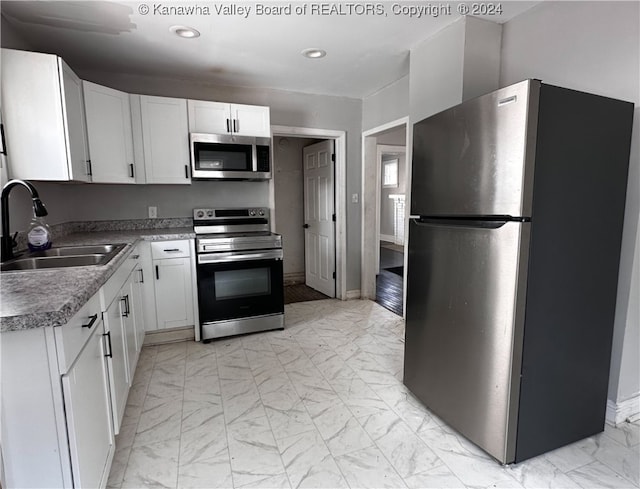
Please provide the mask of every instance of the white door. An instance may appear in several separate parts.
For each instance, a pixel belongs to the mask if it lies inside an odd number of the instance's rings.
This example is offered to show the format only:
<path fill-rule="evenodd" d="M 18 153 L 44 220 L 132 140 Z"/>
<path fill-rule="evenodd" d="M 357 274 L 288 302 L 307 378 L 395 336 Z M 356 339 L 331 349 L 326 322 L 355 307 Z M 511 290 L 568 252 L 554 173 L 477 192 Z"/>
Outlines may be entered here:
<path fill-rule="evenodd" d="M 335 297 L 335 230 L 334 165 L 333 161 L 334 149 L 334 140 L 328 140 L 303 148 L 304 173 L 305 261 L 306 284 L 330 297 Z"/>

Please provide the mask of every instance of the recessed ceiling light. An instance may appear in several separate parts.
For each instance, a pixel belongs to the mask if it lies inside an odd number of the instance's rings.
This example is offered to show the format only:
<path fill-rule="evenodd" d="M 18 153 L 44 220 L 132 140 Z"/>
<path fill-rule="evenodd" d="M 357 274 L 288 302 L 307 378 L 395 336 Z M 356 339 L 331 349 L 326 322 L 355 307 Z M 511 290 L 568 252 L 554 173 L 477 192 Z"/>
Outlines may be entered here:
<path fill-rule="evenodd" d="M 196 38 L 200 36 L 200 32 L 195 29 L 185 26 L 178 25 L 174 25 L 169 28 L 170 31 L 181 37 L 186 38 Z"/>
<path fill-rule="evenodd" d="M 302 55 L 308 58 L 316 59 L 325 57 L 327 53 L 324 50 L 315 48 L 310 48 L 302 51 Z"/>

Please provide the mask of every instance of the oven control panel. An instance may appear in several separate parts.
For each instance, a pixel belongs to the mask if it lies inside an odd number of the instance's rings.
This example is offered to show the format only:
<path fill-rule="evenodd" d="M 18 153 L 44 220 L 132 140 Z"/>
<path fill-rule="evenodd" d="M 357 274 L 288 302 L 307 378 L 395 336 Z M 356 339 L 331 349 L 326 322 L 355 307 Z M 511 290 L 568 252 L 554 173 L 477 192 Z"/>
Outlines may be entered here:
<path fill-rule="evenodd" d="M 194 209 L 193 214 L 194 220 L 205 220 L 209 221 L 219 219 L 227 219 L 232 218 L 236 219 L 260 217 L 269 217 L 269 209 L 257 207 L 255 208 L 242 208 L 240 209 L 236 208 L 232 209 L 228 208 L 221 209 L 203 208 Z"/>

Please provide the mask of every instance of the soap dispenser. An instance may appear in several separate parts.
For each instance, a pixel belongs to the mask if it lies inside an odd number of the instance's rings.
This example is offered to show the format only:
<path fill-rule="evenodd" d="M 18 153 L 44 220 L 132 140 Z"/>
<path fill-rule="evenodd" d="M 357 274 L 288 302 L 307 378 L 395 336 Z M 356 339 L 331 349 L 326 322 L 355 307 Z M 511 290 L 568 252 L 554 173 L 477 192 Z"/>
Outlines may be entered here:
<path fill-rule="evenodd" d="M 42 251 L 51 248 L 52 244 L 52 236 L 50 228 L 46 222 L 44 216 L 35 216 L 35 214 L 30 223 L 27 236 L 28 240 L 28 246 L 30 251 Z"/>

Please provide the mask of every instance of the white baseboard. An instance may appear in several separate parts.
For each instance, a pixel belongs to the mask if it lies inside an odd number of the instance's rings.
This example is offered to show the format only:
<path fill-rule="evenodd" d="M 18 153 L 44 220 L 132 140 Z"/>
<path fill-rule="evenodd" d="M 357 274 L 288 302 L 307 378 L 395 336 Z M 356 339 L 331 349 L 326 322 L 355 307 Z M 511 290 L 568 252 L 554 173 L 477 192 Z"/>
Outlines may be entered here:
<path fill-rule="evenodd" d="M 607 401 L 606 414 L 606 422 L 615 426 L 628 421 L 634 421 L 640 419 L 640 393 L 632 398 L 616 403 L 610 400 Z"/>
<path fill-rule="evenodd" d="M 345 300 L 349 300 L 360 299 L 361 297 L 361 292 L 360 288 L 355 290 L 350 290 L 346 292 L 346 295 Z"/>
<path fill-rule="evenodd" d="M 380 234 L 379 238 L 380 238 L 381 241 L 385 241 L 393 243 L 395 243 L 396 238 L 394 237 L 396 236 L 390 235 Z"/>
<path fill-rule="evenodd" d="M 164 330 L 155 330 L 146 332 L 143 344 L 145 346 L 149 346 L 169 343 L 187 341 L 195 341 L 195 335 L 194 326 L 186 326 L 188 327 L 175 328 Z"/>

